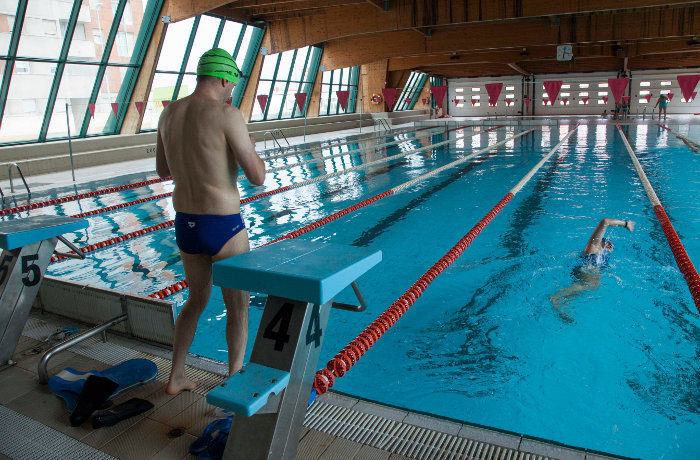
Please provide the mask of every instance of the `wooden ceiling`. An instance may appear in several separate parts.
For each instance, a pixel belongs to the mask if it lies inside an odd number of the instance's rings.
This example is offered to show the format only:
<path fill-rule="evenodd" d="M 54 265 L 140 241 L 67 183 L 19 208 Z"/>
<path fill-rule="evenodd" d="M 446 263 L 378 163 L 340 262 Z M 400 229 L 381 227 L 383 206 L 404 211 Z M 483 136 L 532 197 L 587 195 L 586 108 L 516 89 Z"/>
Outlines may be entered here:
<path fill-rule="evenodd" d="M 323 62 L 327 70 L 388 60 L 388 71 L 418 70 L 451 78 L 458 77 L 600 71 L 676 68 L 700 66 L 700 2 L 643 0 L 327 0 L 320 1 L 303 0 L 169 0 L 167 10 L 174 22 L 206 11 L 239 20 L 267 22 L 269 33 L 264 44 L 274 53 L 314 44 L 325 44 Z M 566 62 L 556 61 L 556 47 L 560 44 L 572 44 L 574 59 Z"/>

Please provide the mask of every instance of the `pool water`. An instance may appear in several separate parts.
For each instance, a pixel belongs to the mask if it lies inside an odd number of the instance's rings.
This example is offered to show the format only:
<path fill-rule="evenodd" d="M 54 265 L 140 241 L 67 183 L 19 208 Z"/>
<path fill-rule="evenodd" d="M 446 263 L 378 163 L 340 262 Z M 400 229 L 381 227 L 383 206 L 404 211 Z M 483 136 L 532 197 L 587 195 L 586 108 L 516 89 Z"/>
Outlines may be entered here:
<path fill-rule="evenodd" d="M 700 347 L 700 317 L 626 150 L 613 125 L 583 124 L 523 188 L 454 264 L 442 273 L 408 311 L 333 389 L 391 405 L 626 456 L 672 459 L 700 458 Z M 363 313 L 332 311 L 319 368 L 387 308 L 486 214 L 574 125 L 543 127 L 473 161 L 451 169 L 302 236 L 307 239 L 365 247 L 383 251 L 383 262 L 358 281 L 370 307 Z M 471 137 L 471 129 L 449 133 L 456 140 L 446 148 L 416 154 L 251 202 L 241 207 L 254 247 L 512 135 L 517 128 L 505 128 Z M 692 260 L 700 267 L 700 157 L 670 133 L 652 124 L 622 127 Z M 49 275 L 147 295 L 184 277 L 172 229 L 166 229 L 89 254 L 87 262 L 71 260 L 51 265 Z M 273 165 L 290 164 L 290 169 L 269 175 L 263 188 L 255 189 L 242 179 L 242 195 L 248 196 L 442 140 L 438 134 L 427 140 L 409 140 L 385 150 L 327 160 L 318 166 L 293 167 L 293 159 L 277 159 Z M 89 231 L 75 234 L 75 241 L 84 245 L 174 218 L 170 199 L 164 199 L 91 218 Z M 225 307 L 216 289 L 201 321 L 191 352 L 222 361 L 227 359 L 224 335 Z M 581 254 L 592 231 L 604 216 L 637 222 L 634 231 L 611 227 L 606 234 L 616 245 L 606 268 L 580 276 Z M 164 182 L 124 192 L 29 212 L 70 214 L 172 190 L 172 183 Z M 263 296 L 252 296 L 248 357 L 264 302 Z M 366 146 L 367 141 L 324 150 L 323 156 Z M 686 126 L 684 134 L 699 139 L 700 126 Z M 181 306 L 187 291 L 168 298 Z M 349 290 L 335 300 L 353 301 Z"/>

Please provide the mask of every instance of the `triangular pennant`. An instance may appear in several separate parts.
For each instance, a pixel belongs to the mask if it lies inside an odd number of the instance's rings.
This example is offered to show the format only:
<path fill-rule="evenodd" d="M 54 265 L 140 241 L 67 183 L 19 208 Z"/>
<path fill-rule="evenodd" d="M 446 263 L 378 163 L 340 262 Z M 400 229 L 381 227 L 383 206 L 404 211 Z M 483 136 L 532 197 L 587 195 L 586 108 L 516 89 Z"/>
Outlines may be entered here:
<path fill-rule="evenodd" d="M 589 97 L 583 97 L 582 100 L 585 106 L 586 104 L 587 106 L 589 99 Z"/>
<path fill-rule="evenodd" d="M 568 106 L 569 99 L 567 98 L 563 98 L 562 101 L 566 107 L 567 104 Z"/>
<path fill-rule="evenodd" d="M 652 95 L 653 94 L 649 94 L 645 96 L 647 103 L 649 103 L 651 99 Z"/>
<path fill-rule="evenodd" d="M 232 97 L 230 97 L 224 102 L 228 105 L 232 105 L 233 100 Z"/>
<path fill-rule="evenodd" d="M 135 102 L 135 104 L 136 108 L 139 113 L 140 117 L 141 116 L 143 115 L 144 107 L 144 102 Z"/>
<path fill-rule="evenodd" d="M 531 98 L 527 97 L 525 98 L 524 99 L 524 100 L 526 107 L 529 107 L 530 101 L 531 103 Z"/>
<path fill-rule="evenodd" d="M 672 101 L 673 97 L 674 97 L 674 93 L 669 93 L 665 96 L 667 96 L 669 100 L 669 102 Z"/>
<path fill-rule="evenodd" d="M 430 90 L 434 98 L 437 105 L 437 107 L 442 107 L 442 102 L 447 91 L 447 86 L 431 86 Z"/>
<path fill-rule="evenodd" d="M 489 104 L 493 106 L 496 105 L 501 92 L 503 87 L 503 83 L 492 83 L 488 84 L 484 84 L 489 97 Z"/>
<path fill-rule="evenodd" d="M 172 102 L 168 100 L 164 100 L 162 101 L 161 101 L 163 108 L 165 108 Z"/>
<path fill-rule="evenodd" d="M 562 81 L 544 81 L 543 84 L 550 101 L 550 105 L 554 105 L 553 104 L 559 94 L 559 92 L 563 83 Z"/>
<path fill-rule="evenodd" d="M 349 91 L 345 90 L 341 91 L 336 91 L 336 94 L 341 107 L 344 111 L 346 109 L 346 105 L 348 101 L 349 97 Z"/>
<path fill-rule="evenodd" d="M 625 104 L 629 105 L 629 102 L 630 96 L 623 96 L 622 99 L 625 103 Z"/>
<path fill-rule="evenodd" d="M 95 112 L 95 104 L 88 104 L 88 108 L 90 112 L 92 118 L 94 118 Z"/>
<path fill-rule="evenodd" d="M 300 111 L 303 113 L 306 100 L 307 96 L 307 93 L 303 92 L 305 93 L 295 93 L 294 95 L 298 106 Z"/>
<path fill-rule="evenodd" d="M 391 110 L 395 102 L 397 89 L 395 88 L 382 88 L 382 93 L 384 97 L 386 104 L 389 110 Z"/>
<path fill-rule="evenodd" d="M 264 114 L 265 109 L 268 99 L 268 95 L 257 95 L 257 100 L 259 104 L 261 110 Z"/>
<path fill-rule="evenodd" d="M 690 102 L 694 100 L 697 94 L 697 92 L 693 92 L 689 101 L 687 102 Z"/>
<path fill-rule="evenodd" d="M 411 103 L 411 99 L 412 98 L 409 97 L 405 98 L 405 100 L 406 104 L 410 104 Z"/>
<path fill-rule="evenodd" d="M 677 78 L 683 97 L 687 101 L 692 98 L 692 94 L 697 84 L 700 79 L 700 75 L 678 75 Z"/>
<path fill-rule="evenodd" d="M 473 106 L 478 102 L 480 101 L 477 99 L 471 99 L 471 102 Z"/>
<path fill-rule="evenodd" d="M 607 104 L 609 99 L 607 98 L 609 97 L 605 96 L 603 97 L 602 98 L 602 99 L 605 105 L 606 104 Z"/>
<path fill-rule="evenodd" d="M 629 78 L 617 78 L 613 79 L 608 79 L 608 84 L 611 90 L 615 103 L 619 103 L 620 99 L 622 96 L 629 82 Z"/>
<path fill-rule="evenodd" d="M 111 107 L 113 112 L 116 118 L 117 115 L 118 117 L 119 103 L 111 103 Z"/>

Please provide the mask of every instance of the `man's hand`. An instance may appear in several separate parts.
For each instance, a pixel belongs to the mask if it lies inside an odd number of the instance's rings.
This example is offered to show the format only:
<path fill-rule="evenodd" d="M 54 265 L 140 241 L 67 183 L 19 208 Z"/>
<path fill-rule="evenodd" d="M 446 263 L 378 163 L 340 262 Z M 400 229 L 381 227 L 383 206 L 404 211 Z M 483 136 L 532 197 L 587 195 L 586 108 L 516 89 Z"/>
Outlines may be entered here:
<path fill-rule="evenodd" d="M 633 231 L 635 226 L 635 222 L 633 221 L 626 221 L 626 228 L 628 228 L 631 233 Z"/>
<path fill-rule="evenodd" d="M 256 141 L 253 135 L 249 135 L 249 138 L 253 146 L 254 149 L 256 145 Z"/>

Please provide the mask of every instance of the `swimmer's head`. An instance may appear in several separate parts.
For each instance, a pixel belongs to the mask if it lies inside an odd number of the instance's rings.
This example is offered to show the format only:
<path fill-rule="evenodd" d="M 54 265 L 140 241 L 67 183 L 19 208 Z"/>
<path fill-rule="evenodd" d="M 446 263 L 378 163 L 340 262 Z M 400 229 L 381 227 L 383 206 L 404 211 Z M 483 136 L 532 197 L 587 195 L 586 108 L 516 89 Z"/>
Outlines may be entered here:
<path fill-rule="evenodd" d="M 607 251 L 612 251 L 614 248 L 614 246 L 612 242 L 609 238 L 602 238 L 601 242 L 601 246 Z"/>
<path fill-rule="evenodd" d="M 240 77 L 240 72 L 232 56 L 226 50 L 219 48 L 212 48 L 200 57 L 197 68 L 197 76 L 210 76 L 223 79 L 236 84 Z"/>

